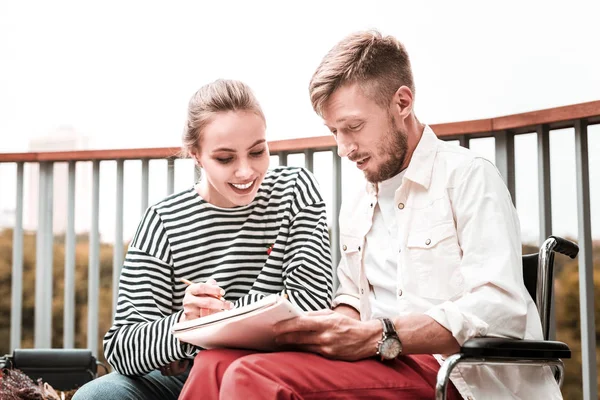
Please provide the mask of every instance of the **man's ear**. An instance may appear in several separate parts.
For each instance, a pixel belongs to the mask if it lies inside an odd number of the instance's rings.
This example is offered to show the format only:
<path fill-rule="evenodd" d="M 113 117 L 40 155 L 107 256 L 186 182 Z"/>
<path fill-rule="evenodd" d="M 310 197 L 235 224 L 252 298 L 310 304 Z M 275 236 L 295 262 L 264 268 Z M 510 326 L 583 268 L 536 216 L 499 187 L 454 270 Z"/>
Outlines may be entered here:
<path fill-rule="evenodd" d="M 403 85 L 395 92 L 392 101 L 394 113 L 402 120 L 409 116 L 412 112 L 413 104 L 413 94 L 410 88 Z"/>

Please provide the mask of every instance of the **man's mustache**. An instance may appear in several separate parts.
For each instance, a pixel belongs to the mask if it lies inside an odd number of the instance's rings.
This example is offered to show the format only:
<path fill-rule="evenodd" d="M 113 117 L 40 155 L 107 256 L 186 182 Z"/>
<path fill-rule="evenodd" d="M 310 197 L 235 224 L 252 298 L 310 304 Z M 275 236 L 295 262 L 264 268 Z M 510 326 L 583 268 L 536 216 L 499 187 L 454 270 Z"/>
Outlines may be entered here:
<path fill-rule="evenodd" d="M 369 155 L 366 153 L 362 153 L 364 154 L 360 154 L 348 156 L 348 159 L 353 162 L 356 162 L 363 159 L 368 157 Z"/>

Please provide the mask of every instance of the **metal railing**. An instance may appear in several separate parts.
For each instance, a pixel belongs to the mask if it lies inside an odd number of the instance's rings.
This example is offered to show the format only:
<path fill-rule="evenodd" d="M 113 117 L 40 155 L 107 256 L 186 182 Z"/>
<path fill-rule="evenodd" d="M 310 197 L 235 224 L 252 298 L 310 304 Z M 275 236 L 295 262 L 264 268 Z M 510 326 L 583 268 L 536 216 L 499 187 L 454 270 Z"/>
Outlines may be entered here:
<path fill-rule="evenodd" d="M 91 227 L 89 235 L 88 294 L 88 316 L 97 316 L 99 311 L 99 254 L 100 164 L 107 161 L 116 161 L 115 190 L 116 211 L 114 217 L 113 280 L 113 313 L 116 306 L 117 285 L 123 261 L 123 216 L 124 160 L 137 160 L 141 161 L 141 209 L 148 208 L 149 160 L 167 160 L 166 185 L 169 194 L 174 192 L 175 163 L 180 148 L 147 148 L 139 149 L 14 153 L 0 153 L 0 163 L 16 163 L 16 202 L 13 244 L 13 256 L 11 297 L 12 301 L 10 348 L 20 348 L 22 315 L 21 311 L 23 294 L 23 236 L 24 164 L 39 164 L 39 190 L 36 256 L 34 346 L 40 348 L 51 347 L 52 329 L 53 173 L 56 163 L 68 163 L 67 214 L 65 241 L 64 343 L 65 348 L 74 347 L 75 295 L 75 169 L 78 162 L 92 162 L 91 181 L 92 190 L 91 209 Z M 577 206 L 581 324 L 581 336 L 584 392 L 589 399 L 597 398 L 596 378 L 594 300 L 591 226 L 590 221 L 590 184 L 588 160 L 588 127 L 600 124 L 600 101 L 579 104 L 497 118 L 433 125 L 435 133 L 444 140 L 455 140 L 464 147 L 469 147 L 471 140 L 491 137 L 495 138 L 495 163 L 505 180 L 514 202 L 517 195 L 515 188 L 515 136 L 527 133 L 536 133 L 537 139 L 539 212 L 539 237 L 541 242 L 552 233 L 552 220 L 550 174 L 550 132 L 566 128 L 574 130 L 576 169 Z M 336 265 L 339 258 L 337 217 L 342 199 L 342 162 L 336 153 L 335 140 L 328 136 L 269 142 L 270 153 L 277 156 L 280 165 L 286 165 L 289 155 L 303 154 L 305 167 L 313 172 L 315 153 L 331 152 L 333 168 L 331 172 L 333 196 L 329 205 L 333 215 L 331 227 L 333 252 Z M 89 317 L 87 323 L 87 347 L 98 354 L 98 318 Z"/>

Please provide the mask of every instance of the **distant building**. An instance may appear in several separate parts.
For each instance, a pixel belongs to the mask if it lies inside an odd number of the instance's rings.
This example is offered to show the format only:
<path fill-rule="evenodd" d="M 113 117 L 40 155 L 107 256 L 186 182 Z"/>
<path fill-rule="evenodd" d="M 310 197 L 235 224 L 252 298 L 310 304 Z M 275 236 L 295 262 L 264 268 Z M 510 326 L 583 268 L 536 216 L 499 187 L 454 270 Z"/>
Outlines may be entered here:
<path fill-rule="evenodd" d="M 6 228 L 10 228 L 14 227 L 15 223 L 15 211 L 14 209 L 10 209 L 2 208 L 4 209 L 0 209 L 0 229 Z"/>
<path fill-rule="evenodd" d="M 57 151 L 82 150 L 89 149 L 89 138 L 76 131 L 72 126 L 64 125 L 59 127 L 48 135 L 30 140 L 29 151 L 34 152 L 38 151 L 42 152 Z M 53 233 L 60 234 L 66 232 L 67 216 L 68 174 L 68 163 L 54 163 L 53 180 Z M 75 228 L 77 232 L 88 231 L 90 225 L 91 205 L 88 199 L 91 187 L 91 164 L 79 162 L 76 169 L 76 193 L 75 197 L 76 211 Z M 39 168 L 35 165 L 26 165 L 25 190 L 24 197 L 23 224 L 25 230 L 36 230 L 38 223 L 38 202 L 43 200 L 39 195 Z"/>

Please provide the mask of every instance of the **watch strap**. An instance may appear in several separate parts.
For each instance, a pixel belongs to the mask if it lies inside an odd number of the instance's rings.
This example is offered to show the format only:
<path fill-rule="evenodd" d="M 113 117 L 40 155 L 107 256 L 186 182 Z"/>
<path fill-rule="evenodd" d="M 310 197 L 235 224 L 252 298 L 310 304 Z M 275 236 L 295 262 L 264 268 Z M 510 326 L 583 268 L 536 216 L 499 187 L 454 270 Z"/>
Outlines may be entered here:
<path fill-rule="evenodd" d="M 396 331 L 395 326 L 392 321 L 388 318 L 380 318 L 381 321 L 383 326 L 383 338 L 387 337 L 388 336 L 397 336 L 397 332 Z"/>

